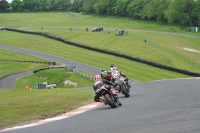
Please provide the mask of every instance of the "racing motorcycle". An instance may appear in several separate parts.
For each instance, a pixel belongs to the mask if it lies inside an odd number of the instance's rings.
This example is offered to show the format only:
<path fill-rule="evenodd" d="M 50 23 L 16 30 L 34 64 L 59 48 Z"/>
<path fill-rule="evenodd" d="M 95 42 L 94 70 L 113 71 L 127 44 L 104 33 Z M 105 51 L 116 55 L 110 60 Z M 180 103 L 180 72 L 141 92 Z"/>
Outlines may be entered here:
<path fill-rule="evenodd" d="M 129 81 L 125 81 L 126 78 L 120 74 L 121 73 L 117 70 L 115 69 L 111 71 L 112 76 L 113 80 L 113 81 L 116 85 L 115 89 L 119 91 L 119 93 L 121 93 L 125 95 L 125 97 L 129 97 L 130 95 L 130 87 L 128 87 L 128 82 L 131 82 L 128 80 Z"/>
<path fill-rule="evenodd" d="M 108 103 L 107 104 L 113 108 L 115 108 L 122 105 L 120 101 L 119 100 L 116 90 L 112 87 L 109 89 L 111 90 L 109 90 L 104 87 L 101 88 L 99 93 L 103 96 L 104 100 Z"/>

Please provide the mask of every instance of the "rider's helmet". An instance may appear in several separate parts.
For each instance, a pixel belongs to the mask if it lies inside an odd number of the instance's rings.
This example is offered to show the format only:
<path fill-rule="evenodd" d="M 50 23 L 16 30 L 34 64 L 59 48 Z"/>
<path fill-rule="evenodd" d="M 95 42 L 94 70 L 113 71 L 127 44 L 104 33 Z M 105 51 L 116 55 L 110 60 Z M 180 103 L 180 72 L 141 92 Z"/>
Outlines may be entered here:
<path fill-rule="evenodd" d="M 106 71 L 105 68 L 102 68 L 101 72 L 102 70 L 102 72 Z"/>
<path fill-rule="evenodd" d="M 111 68 L 114 67 L 114 64 L 111 64 L 110 68 L 111 66 Z"/>
<path fill-rule="evenodd" d="M 101 80 L 101 76 L 99 75 L 95 75 L 94 80 L 95 81 Z"/>

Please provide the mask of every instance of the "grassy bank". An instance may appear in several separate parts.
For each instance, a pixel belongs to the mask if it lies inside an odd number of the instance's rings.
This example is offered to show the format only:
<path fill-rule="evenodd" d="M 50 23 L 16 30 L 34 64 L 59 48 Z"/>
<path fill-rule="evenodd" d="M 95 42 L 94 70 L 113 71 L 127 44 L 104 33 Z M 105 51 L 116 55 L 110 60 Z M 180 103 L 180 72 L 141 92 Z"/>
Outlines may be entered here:
<path fill-rule="evenodd" d="M 2 31 L 1 33 L 0 40 L 3 44 L 7 44 L 7 45 L 20 47 L 33 50 L 50 54 L 70 59 L 85 63 L 100 68 L 104 68 L 108 69 L 112 63 L 116 65 L 129 77 L 138 81 L 142 81 L 142 82 L 155 80 L 176 78 L 187 77 L 189 76 L 173 72 L 168 71 L 143 64 L 135 62 L 125 59 L 109 55 L 91 51 L 89 50 L 78 48 L 74 46 L 68 45 L 58 41 L 45 38 L 37 35 L 33 35 L 18 33 L 6 31 Z M 19 41 L 23 39 L 23 42 Z M 9 40 L 10 37 L 13 38 Z"/>
<path fill-rule="evenodd" d="M 27 71 L 40 69 L 41 68 L 48 67 L 48 65 L 46 64 L 28 63 L 18 62 L 5 61 L 1 61 L 4 60 L 16 60 L 33 61 L 45 61 L 43 62 L 49 61 L 44 59 L 43 59 L 28 55 L 16 52 L 8 51 L 9 50 L 0 49 L 0 77 L 2 77 L 6 75 L 14 73 Z"/>
<path fill-rule="evenodd" d="M 16 90 L 0 90 L 0 102 L 1 100 L 0 107 L 0 129 L 16 125 L 20 125 L 28 122 L 35 121 L 43 119 L 48 118 L 64 113 L 75 109 L 83 105 L 93 102 L 93 98 L 94 92 L 91 90 L 84 90 L 79 88 L 73 89 L 75 88 L 61 89 L 57 88 L 52 90 L 48 89 L 38 90 L 34 90 L 28 91 L 24 89 Z"/>
<path fill-rule="evenodd" d="M 93 102 L 93 97 L 94 93 L 93 90 L 87 89 L 80 89 L 83 87 L 92 86 L 93 81 L 88 80 L 73 73 L 68 72 L 64 70 L 47 70 L 36 73 L 35 75 L 31 75 L 23 78 L 18 81 L 14 90 L 10 90 L 2 89 L 0 91 L 0 129 L 11 126 L 16 125 L 20 125 L 28 122 L 35 121 L 43 119 L 52 117 L 75 109 L 83 105 Z M 59 80 L 63 78 L 63 82 L 61 82 L 53 89 L 34 89 L 33 85 L 37 82 L 42 83 L 48 81 L 52 84 L 55 80 Z M 79 85 L 75 88 L 74 86 L 64 86 L 64 80 L 70 80 L 77 83 Z M 32 88 L 32 91 L 27 90 L 25 86 L 29 84 Z"/>
<path fill-rule="evenodd" d="M 200 56 L 199 52 L 200 50 L 200 38 L 192 38 L 187 36 L 183 36 L 172 34 L 167 34 L 162 32 L 170 32 L 179 33 L 187 35 L 198 36 L 200 37 L 200 33 L 191 33 L 186 31 L 187 27 L 180 26 L 174 25 L 170 25 L 162 23 L 158 23 L 146 21 L 141 21 L 133 19 L 128 18 L 114 17 L 98 16 L 90 15 L 83 15 L 79 13 L 63 12 L 43 12 L 41 13 L 4 13 L 0 15 L 4 19 L 0 20 L 2 26 L 18 28 L 20 29 L 38 32 L 45 32 L 65 39 L 71 41 L 91 46 L 118 52 L 122 53 L 147 60 L 153 61 L 162 64 L 178 68 L 196 72 L 200 72 L 200 64 L 199 60 Z M 129 32 L 127 36 L 116 36 L 114 31 L 118 28 L 124 29 Z M 100 33 L 92 33 L 91 30 L 97 26 L 104 26 L 104 31 Z M 86 27 L 90 29 L 87 33 L 85 30 Z M 15 18 L 15 24 L 10 22 Z M 148 32 L 150 31 L 157 31 L 155 32 Z"/>
<path fill-rule="evenodd" d="M 143 29 L 148 30 L 160 31 L 173 32 L 186 33 L 186 27 L 182 26 L 174 25 L 169 25 L 165 23 L 160 23 L 148 21 L 137 20 L 129 18 L 119 17 L 105 16 L 87 15 L 83 15 L 79 13 L 63 12 L 28 12 L 26 13 L 1 13 L 0 16 L 2 19 L 0 20 L 1 26 L 12 27 L 55 27 L 53 26 L 60 27 L 66 27 L 77 26 L 82 27 L 80 26 L 86 27 L 84 26 L 91 27 L 100 26 L 114 28 L 121 28 L 139 30 Z"/>

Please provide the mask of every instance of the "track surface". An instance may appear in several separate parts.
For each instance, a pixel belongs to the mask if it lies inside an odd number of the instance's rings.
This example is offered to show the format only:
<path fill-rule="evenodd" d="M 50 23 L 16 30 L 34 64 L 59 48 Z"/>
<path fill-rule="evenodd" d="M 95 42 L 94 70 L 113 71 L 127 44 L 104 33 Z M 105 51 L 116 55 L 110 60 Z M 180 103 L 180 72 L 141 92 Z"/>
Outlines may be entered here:
<path fill-rule="evenodd" d="M 15 85 L 16 80 L 18 80 L 18 79 L 23 77 L 26 76 L 33 74 L 33 71 L 27 71 L 29 72 L 24 72 L 13 74 L 8 75 L 0 79 L 0 89 L 3 88 L 9 89 L 13 89 Z"/>
<path fill-rule="evenodd" d="M 120 95 L 120 99 L 123 105 L 115 109 L 113 109 L 108 106 L 102 105 L 84 113 L 65 119 L 37 126 L 20 129 L 19 130 L 7 131 L 10 133 L 103 133 L 170 133 L 200 133 L 200 78 L 192 79 L 182 79 L 172 80 L 158 81 L 143 83 L 136 82 L 132 83 L 131 96 L 128 98 L 123 97 L 125 96 Z M 61 59 L 57 57 L 36 52 L 24 49 L 0 45 L 0 48 L 8 49 L 29 54 L 48 59 L 59 62 L 66 62 L 71 63 L 71 60 Z M 99 69 L 85 64 L 74 62 L 75 66 L 89 72 L 94 73 L 99 73 Z"/>

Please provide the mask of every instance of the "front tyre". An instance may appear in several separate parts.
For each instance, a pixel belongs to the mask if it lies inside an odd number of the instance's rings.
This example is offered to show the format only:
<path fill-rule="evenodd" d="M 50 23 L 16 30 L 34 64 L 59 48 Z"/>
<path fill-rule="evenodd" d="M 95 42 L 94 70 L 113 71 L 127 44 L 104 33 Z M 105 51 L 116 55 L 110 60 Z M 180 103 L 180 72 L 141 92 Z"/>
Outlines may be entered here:
<path fill-rule="evenodd" d="M 107 104 L 113 108 L 116 108 L 117 107 L 117 103 L 116 105 L 115 101 L 112 100 L 108 94 L 105 94 L 104 97 L 105 101 L 106 99 Z"/>
<path fill-rule="evenodd" d="M 130 95 L 126 88 L 124 84 L 122 86 L 122 93 L 126 96 L 124 97 L 129 97 Z"/>

